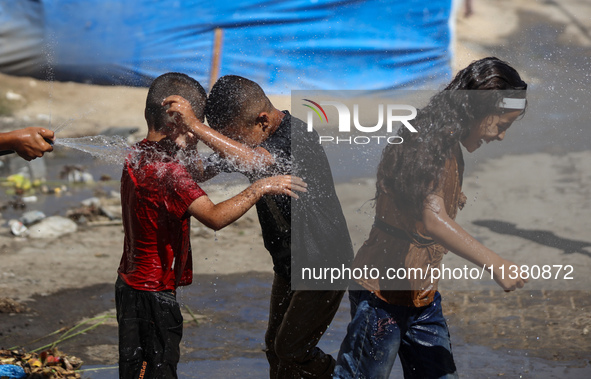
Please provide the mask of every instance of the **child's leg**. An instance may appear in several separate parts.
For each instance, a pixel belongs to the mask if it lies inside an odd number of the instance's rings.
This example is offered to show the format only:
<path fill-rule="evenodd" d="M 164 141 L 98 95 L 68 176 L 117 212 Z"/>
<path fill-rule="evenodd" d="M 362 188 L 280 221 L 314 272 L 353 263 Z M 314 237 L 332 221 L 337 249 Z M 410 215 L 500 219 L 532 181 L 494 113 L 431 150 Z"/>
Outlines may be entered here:
<path fill-rule="evenodd" d="M 398 319 L 404 317 L 406 307 L 398 307 L 390 305 L 377 298 L 370 291 L 363 290 L 350 290 L 350 295 L 352 319 L 347 329 L 347 335 L 342 343 L 333 377 L 344 379 L 385 379 L 389 378 L 400 344 L 401 332 Z M 397 312 L 400 308 L 401 312 Z"/>
<path fill-rule="evenodd" d="M 182 336 L 183 321 L 179 305 L 174 295 L 170 292 L 158 292 L 138 291 L 128 286 L 119 278 L 116 284 L 116 300 L 117 318 L 119 326 L 119 377 L 124 379 L 140 377 L 145 379 L 162 378 L 177 378 L 176 370 L 180 355 L 180 343 Z"/>
<path fill-rule="evenodd" d="M 265 335 L 266 351 L 266 355 L 270 366 L 269 373 L 269 377 L 273 379 L 277 378 L 277 372 L 279 368 L 280 361 L 275 351 L 275 341 L 277 334 L 290 303 L 293 295 L 293 291 L 291 291 L 291 286 L 289 282 L 276 274 L 275 273 L 271 294 L 268 327 Z"/>
<path fill-rule="evenodd" d="M 334 358 L 324 352 L 316 346 L 330 324 L 340 304 L 345 291 L 295 291 L 276 336 L 275 345 L 275 351 L 280 360 L 280 365 L 276 378 L 286 379 L 297 378 L 331 378 L 335 363 Z"/>
<path fill-rule="evenodd" d="M 432 303 L 424 307 L 418 308 L 408 329 L 403 337 L 399 352 L 400 357 L 406 379 L 411 378 L 423 379 L 442 378 L 458 378 L 452 352 L 449 331 L 442 313 L 440 294 L 437 292 Z"/>
<path fill-rule="evenodd" d="M 115 295 L 118 325 L 119 363 L 119 376 L 121 379 L 126 378 L 138 377 L 144 363 L 143 347 L 143 336 L 150 332 L 148 322 L 144 323 L 136 318 L 135 299 L 134 292 L 118 277 L 115 287 Z M 134 318 L 138 322 L 131 322 Z"/>

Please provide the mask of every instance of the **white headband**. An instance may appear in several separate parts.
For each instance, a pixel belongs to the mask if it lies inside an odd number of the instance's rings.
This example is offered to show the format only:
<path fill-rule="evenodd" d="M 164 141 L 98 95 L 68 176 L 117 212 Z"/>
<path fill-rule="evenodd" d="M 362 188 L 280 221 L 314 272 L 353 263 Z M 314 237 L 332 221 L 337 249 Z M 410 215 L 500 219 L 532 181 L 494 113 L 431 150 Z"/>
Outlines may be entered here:
<path fill-rule="evenodd" d="M 499 104 L 500 109 L 501 108 L 512 109 L 521 110 L 525 109 L 526 105 L 526 99 L 524 98 L 503 98 Z"/>

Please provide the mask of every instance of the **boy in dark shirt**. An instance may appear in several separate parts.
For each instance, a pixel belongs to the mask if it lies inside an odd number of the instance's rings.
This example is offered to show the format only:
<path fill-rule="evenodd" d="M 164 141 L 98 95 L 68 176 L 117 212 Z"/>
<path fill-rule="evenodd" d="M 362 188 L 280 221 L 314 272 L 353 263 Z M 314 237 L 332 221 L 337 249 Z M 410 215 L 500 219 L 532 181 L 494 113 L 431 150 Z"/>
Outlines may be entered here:
<path fill-rule="evenodd" d="M 168 98 L 164 103 L 170 106 L 169 113 L 174 114 L 202 141 L 231 163 L 234 169 L 243 173 L 252 181 L 273 175 L 284 174 L 300 175 L 308 183 L 308 192 L 293 203 L 287 196 L 265 196 L 256 204 L 265 246 L 272 256 L 275 274 L 271 296 L 269 323 L 265 338 L 271 378 L 330 378 L 335 364 L 333 358 L 319 349 L 316 345 L 334 317 L 344 293 L 342 282 L 327 290 L 326 283 L 303 283 L 301 275 L 301 267 L 348 267 L 353 253 L 345 219 L 336 194 L 328 160 L 315 132 L 309 132 L 302 121 L 294 118 L 286 111 L 282 112 L 275 108 L 258 84 L 238 76 L 224 76 L 213 86 L 207 102 L 206 115 L 211 129 L 199 122 L 183 99 L 177 96 Z"/>
<path fill-rule="evenodd" d="M 178 94 L 187 98 L 191 108 L 202 121 L 206 94 L 198 82 L 184 74 L 168 73 L 155 79 L 148 92 L 145 113 L 148 129 L 148 136 L 134 146 L 124 165 L 121 181 L 121 193 L 124 233 L 124 247 L 116 284 L 116 304 L 119 327 L 119 378 L 176 378 L 176 367 L 179 361 L 183 322 L 175 291 L 177 287 L 192 283 L 192 261 L 189 235 L 191 215 L 215 231 L 237 220 L 265 194 L 282 194 L 296 196 L 290 190 L 304 190 L 302 181 L 286 176 L 268 178 L 258 181 L 236 196 L 214 205 L 195 180 L 196 175 L 202 174 L 201 169 L 190 173 L 178 156 L 192 149 L 196 142 L 193 135 L 181 125 L 177 125 L 170 119 L 161 103 L 167 96 Z"/>

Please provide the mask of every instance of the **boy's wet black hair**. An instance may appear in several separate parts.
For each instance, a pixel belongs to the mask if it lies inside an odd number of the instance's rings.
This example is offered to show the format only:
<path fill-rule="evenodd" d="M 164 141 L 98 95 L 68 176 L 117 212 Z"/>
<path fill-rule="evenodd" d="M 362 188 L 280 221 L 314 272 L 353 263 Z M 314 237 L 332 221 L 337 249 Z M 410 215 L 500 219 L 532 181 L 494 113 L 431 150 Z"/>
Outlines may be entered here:
<path fill-rule="evenodd" d="M 271 103 L 260 86 L 256 83 L 246 78 L 234 75 L 227 75 L 218 79 L 210 91 L 205 109 L 205 113 L 209 126 L 215 130 L 221 130 L 227 127 L 250 127 L 255 124 L 259 114 L 264 111 L 270 111 L 272 107 Z"/>
<path fill-rule="evenodd" d="M 163 100 L 169 96 L 174 95 L 182 96 L 191 104 L 194 114 L 200 121 L 204 122 L 204 113 L 207 96 L 206 92 L 198 81 L 183 73 L 170 72 L 159 76 L 152 83 L 149 89 L 146 101 L 145 116 L 149 127 L 158 132 L 166 123 L 167 118 L 166 107 L 162 106 Z"/>

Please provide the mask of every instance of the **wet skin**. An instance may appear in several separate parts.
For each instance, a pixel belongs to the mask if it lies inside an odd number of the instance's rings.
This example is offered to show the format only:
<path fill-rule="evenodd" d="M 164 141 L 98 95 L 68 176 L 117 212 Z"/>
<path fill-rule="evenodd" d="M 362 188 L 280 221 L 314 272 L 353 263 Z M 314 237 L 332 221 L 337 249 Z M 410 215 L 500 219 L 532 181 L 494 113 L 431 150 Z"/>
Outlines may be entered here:
<path fill-rule="evenodd" d="M 484 142 L 488 143 L 495 140 L 502 141 L 504 138 L 507 130 L 518 117 L 522 114 L 522 110 L 516 110 L 498 115 L 491 115 L 482 120 L 479 124 L 472 128 L 469 135 L 461 141 L 462 145 L 466 148 L 468 152 L 472 152 L 479 148 Z"/>

